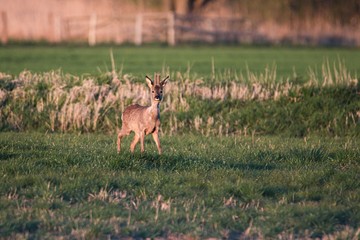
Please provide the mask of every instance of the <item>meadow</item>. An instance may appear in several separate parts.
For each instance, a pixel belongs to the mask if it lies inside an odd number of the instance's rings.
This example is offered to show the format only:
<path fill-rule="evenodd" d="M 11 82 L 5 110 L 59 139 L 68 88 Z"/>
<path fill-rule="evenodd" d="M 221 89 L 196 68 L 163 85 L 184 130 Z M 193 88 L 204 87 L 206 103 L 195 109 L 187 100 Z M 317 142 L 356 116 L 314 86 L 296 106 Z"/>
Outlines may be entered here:
<path fill-rule="evenodd" d="M 115 47 L 103 46 L 92 48 L 69 46 L 9 46 L 0 49 L 0 238 L 64 238 L 68 239 L 169 238 L 223 238 L 227 239 L 306 238 L 357 239 L 360 233 L 360 137 L 360 86 L 358 77 L 360 53 L 357 49 L 346 49 L 202 46 L 168 48 L 159 46 L 136 47 Z M 171 77 L 161 109 L 163 155 L 159 156 L 151 137 L 146 138 L 144 154 L 137 149 L 133 155 L 128 150 L 132 137 L 125 138 L 121 154 L 116 153 L 116 132 L 121 126 L 121 111 L 132 102 L 147 104 L 150 97 L 144 79 L 144 74 L 151 75 L 156 71 Z"/>
<path fill-rule="evenodd" d="M 222 73 L 226 71 L 245 72 L 247 67 L 254 73 L 263 72 L 266 67 L 276 64 L 278 75 L 285 78 L 293 75 L 295 70 L 298 77 L 306 77 L 309 67 L 320 71 L 324 61 L 328 59 L 331 64 L 339 59 L 344 60 L 347 67 L 352 73 L 360 73 L 360 51 L 355 48 L 310 48 L 300 47 L 296 48 L 286 47 L 215 46 L 181 46 L 173 48 L 163 46 L 146 46 L 139 48 L 131 46 L 98 46 L 91 48 L 84 46 L 55 46 L 33 45 L 27 46 L 19 45 L 2 46 L 0 53 L 0 72 L 17 75 L 24 70 L 29 70 L 33 72 L 47 72 L 61 68 L 63 72 L 79 76 L 84 74 L 97 75 L 111 70 L 110 49 L 112 49 L 116 65 L 116 69 L 121 70 L 125 73 L 134 75 L 143 78 L 145 74 L 152 74 L 165 68 L 172 72 L 188 72 L 209 79 L 213 71 Z"/>
<path fill-rule="evenodd" d="M 119 156 L 116 152 L 114 136 L 91 134 L 78 135 L 70 134 L 12 133 L 0 133 L 1 157 L 0 233 L 2 237 L 51 238 L 106 238 L 131 237 L 136 238 L 149 237 L 246 238 L 332 237 L 343 239 L 356 237 L 360 219 L 359 164 L 359 138 L 327 138 L 311 137 L 305 141 L 299 138 L 269 137 L 256 137 L 253 142 L 251 137 L 206 137 L 189 134 L 162 138 L 164 155 L 158 156 L 152 140 L 146 139 L 146 153 L 131 155 L 127 148 Z M 128 146 L 131 140 L 127 138 L 124 145 Z"/>

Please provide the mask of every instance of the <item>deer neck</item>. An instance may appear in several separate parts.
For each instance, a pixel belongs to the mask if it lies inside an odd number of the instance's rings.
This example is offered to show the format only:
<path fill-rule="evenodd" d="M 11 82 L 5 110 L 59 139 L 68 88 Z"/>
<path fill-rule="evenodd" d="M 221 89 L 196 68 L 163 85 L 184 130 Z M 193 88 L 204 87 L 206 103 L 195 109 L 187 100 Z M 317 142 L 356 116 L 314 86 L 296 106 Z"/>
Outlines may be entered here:
<path fill-rule="evenodd" d="M 152 118 L 160 118 L 160 102 L 154 101 L 152 101 L 151 106 L 149 106 L 148 110 L 150 115 L 151 115 Z"/>

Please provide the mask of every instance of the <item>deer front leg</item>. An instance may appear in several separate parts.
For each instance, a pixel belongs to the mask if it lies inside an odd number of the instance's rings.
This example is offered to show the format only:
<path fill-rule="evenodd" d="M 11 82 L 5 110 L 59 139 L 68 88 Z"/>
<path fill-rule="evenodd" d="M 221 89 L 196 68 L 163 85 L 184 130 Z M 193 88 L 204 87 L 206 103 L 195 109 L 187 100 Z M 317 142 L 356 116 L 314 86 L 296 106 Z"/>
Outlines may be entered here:
<path fill-rule="evenodd" d="M 121 140 L 122 136 L 120 132 L 117 137 L 117 153 L 120 153 L 121 145 Z"/>
<path fill-rule="evenodd" d="M 144 151 L 144 143 L 145 133 L 143 132 L 141 132 L 140 135 L 141 151 L 142 154 Z"/>
<path fill-rule="evenodd" d="M 162 153 L 162 151 L 159 138 L 158 131 L 154 131 L 156 132 L 152 133 L 153 138 L 156 144 L 159 154 L 160 156 Z"/>
<path fill-rule="evenodd" d="M 135 147 L 138 142 L 140 138 L 138 134 L 135 133 L 134 138 L 130 146 L 130 150 L 133 154 L 134 152 Z"/>

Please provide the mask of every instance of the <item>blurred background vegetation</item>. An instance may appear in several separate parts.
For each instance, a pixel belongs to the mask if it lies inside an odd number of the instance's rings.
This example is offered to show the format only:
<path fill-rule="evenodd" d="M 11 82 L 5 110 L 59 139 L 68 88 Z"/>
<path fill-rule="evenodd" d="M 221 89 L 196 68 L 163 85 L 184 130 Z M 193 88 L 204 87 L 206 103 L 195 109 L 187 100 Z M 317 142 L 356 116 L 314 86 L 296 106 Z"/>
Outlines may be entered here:
<path fill-rule="evenodd" d="M 327 45 L 333 45 L 360 46 L 360 2 L 356 0 L 343 1 L 339 0 L 280 0 L 276 1 L 248 0 L 143 0 L 92 0 L 88 1 L 82 0 L 67 1 L 51 0 L 36 0 L 23 2 L 22 0 L 2 0 L 2 8 L 0 8 L 0 36 L 3 44 L 9 41 L 41 41 L 58 42 L 89 41 L 90 45 L 100 42 L 111 42 L 119 44 L 130 42 L 137 44 L 144 42 L 168 42 L 171 37 L 187 42 L 236 42 L 276 44 Z M 196 36 L 188 37 L 189 33 Z"/>

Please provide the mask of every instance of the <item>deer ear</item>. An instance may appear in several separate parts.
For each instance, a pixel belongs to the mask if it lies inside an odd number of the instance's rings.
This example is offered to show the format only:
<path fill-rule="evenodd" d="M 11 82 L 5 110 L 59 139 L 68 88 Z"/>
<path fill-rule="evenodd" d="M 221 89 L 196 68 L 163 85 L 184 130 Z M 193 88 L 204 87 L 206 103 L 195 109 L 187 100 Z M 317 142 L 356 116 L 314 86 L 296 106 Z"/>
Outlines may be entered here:
<path fill-rule="evenodd" d="M 151 87 L 152 89 L 153 83 L 154 82 L 150 79 L 152 78 L 149 78 L 147 75 L 146 77 L 146 81 L 150 89 Z"/>
<path fill-rule="evenodd" d="M 166 78 L 162 80 L 160 84 L 161 84 L 162 88 L 163 87 L 167 84 L 169 77 L 168 75 Z"/>

